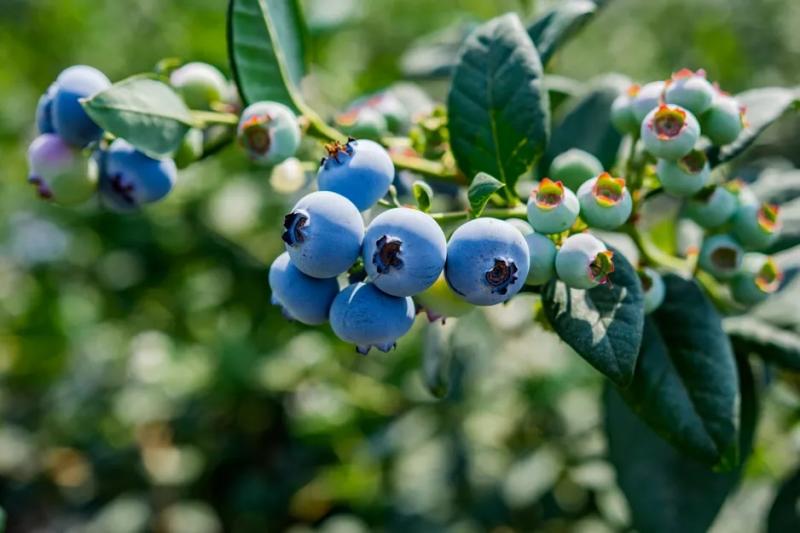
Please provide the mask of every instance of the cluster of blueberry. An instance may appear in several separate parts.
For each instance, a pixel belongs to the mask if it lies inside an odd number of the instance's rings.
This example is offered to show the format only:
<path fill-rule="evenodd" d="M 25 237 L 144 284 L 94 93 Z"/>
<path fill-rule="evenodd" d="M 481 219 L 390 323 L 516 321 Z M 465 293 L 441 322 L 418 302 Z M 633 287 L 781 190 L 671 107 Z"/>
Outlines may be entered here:
<path fill-rule="evenodd" d="M 36 121 L 39 134 L 28 150 L 29 180 L 41 197 L 63 205 L 74 205 L 86 201 L 98 191 L 102 203 L 114 211 L 132 211 L 142 205 L 160 200 L 170 192 L 176 180 L 177 168 L 185 166 L 200 157 L 203 147 L 203 131 L 196 129 L 190 130 L 173 158 L 153 159 L 122 139 L 115 139 L 109 145 L 103 137 L 104 132 L 92 119 L 82 106 L 81 101 L 109 88 L 111 83 L 103 73 L 91 66 L 77 65 L 64 70 L 41 98 L 36 111 Z M 171 72 L 170 83 L 192 109 L 207 110 L 231 97 L 230 85 L 222 73 L 212 66 L 202 63 L 189 63 Z"/>
<path fill-rule="evenodd" d="M 777 239 L 781 226 L 778 206 L 760 202 L 742 181 L 734 180 L 723 183 L 712 183 L 711 169 L 704 148 L 710 144 L 719 146 L 733 142 L 746 126 L 745 109 L 732 97 L 707 80 L 704 71 L 683 69 L 673 74 L 668 80 L 650 82 L 641 87 L 635 85 L 612 104 L 612 121 L 620 132 L 640 136 L 645 150 L 656 159 L 655 174 L 666 194 L 685 199 L 684 214 L 709 232 L 700 250 L 699 265 L 721 281 L 730 281 L 731 294 L 738 302 L 748 305 L 762 301 L 780 285 L 781 272 L 771 258 L 759 252 L 769 247 Z"/>
<path fill-rule="evenodd" d="M 356 344 L 361 353 L 373 347 L 386 351 L 411 327 L 417 307 L 425 309 L 431 319 L 462 314 L 473 307 L 503 303 L 520 291 L 525 284 L 540 285 L 557 276 L 573 288 L 587 289 L 604 283 L 613 269 L 612 254 L 600 240 L 586 232 L 569 236 L 557 248 L 555 235 L 570 229 L 578 216 L 579 203 L 572 192 L 559 183 L 544 179 L 527 207 L 530 225 L 520 220 L 505 221 L 493 218 L 477 218 L 462 224 L 448 239 L 434 218 L 418 209 L 397 206 L 378 215 L 365 227 L 361 212 L 373 207 L 388 191 L 396 173 L 387 150 L 371 140 L 349 140 L 346 144 L 332 143 L 317 175 L 318 191 L 303 197 L 285 217 L 283 239 L 287 250 L 271 265 L 269 277 L 274 303 L 281 306 L 288 317 L 310 325 L 330 321 L 333 331 L 343 340 Z M 621 181 L 601 173 L 593 178 L 582 198 L 592 219 L 608 229 L 623 223 L 630 214 L 631 200 Z M 337 276 L 350 273 L 348 286 L 340 291 Z"/>

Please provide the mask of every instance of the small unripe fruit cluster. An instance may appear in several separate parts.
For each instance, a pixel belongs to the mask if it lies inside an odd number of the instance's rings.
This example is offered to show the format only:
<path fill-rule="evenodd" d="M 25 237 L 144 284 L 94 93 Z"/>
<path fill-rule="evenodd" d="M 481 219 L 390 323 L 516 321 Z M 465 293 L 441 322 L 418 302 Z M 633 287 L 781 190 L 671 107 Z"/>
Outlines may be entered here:
<path fill-rule="evenodd" d="M 328 145 L 317 176 L 318 191 L 302 197 L 284 219 L 282 238 L 287 252 L 276 259 L 269 271 L 273 302 L 280 306 L 287 317 L 311 325 L 319 324 L 326 317 L 338 338 L 356 345 L 361 354 L 373 347 L 387 352 L 410 329 L 417 309 L 425 311 L 431 320 L 462 315 L 475 306 L 488 306 L 506 302 L 526 285 L 541 285 L 557 277 L 573 288 L 586 289 L 604 284 L 614 269 L 613 253 L 595 236 L 583 232 L 559 239 L 545 234 L 569 231 L 582 207 L 576 195 L 559 182 L 544 179 L 530 201 L 531 226 L 520 220 L 510 222 L 493 218 L 478 218 L 465 222 L 447 238 L 435 219 L 420 210 L 400 206 L 381 212 L 366 225 L 360 211 L 368 210 L 387 194 L 396 172 L 387 151 L 374 141 L 349 139 L 346 143 L 335 142 Z M 602 227 L 618 226 L 630 215 L 630 198 L 622 180 L 605 175 L 598 163 L 590 163 L 590 175 L 574 178 L 585 185 L 587 208 Z M 574 176 L 579 170 L 581 154 L 572 153 L 567 161 Z M 340 281 L 346 287 L 339 291 Z"/>

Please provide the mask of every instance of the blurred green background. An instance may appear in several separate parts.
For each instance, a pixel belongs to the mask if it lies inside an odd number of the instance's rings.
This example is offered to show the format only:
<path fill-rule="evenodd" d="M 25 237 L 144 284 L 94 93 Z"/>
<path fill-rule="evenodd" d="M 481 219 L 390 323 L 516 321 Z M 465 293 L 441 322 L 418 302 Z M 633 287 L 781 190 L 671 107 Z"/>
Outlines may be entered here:
<path fill-rule="evenodd" d="M 600 376 L 550 334 L 532 326 L 533 297 L 519 297 L 510 306 L 475 313 L 429 332 L 421 319 L 393 353 L 360 357 L 324 329 L 288 324 L 270 304 L 265 267 L 280 252 L 279 218 L 298 195 L 278 194 L 265 171 L 251 167 L 234 147 L 181 173 L 178 188 L 166 201 L 135 216 L 111 215 L 91 205 L 69 210 L 39 202 L 25 181 L 25 148 L 34 135 L 33 117 L 37 98 L 64 67 L 81 62 L 98 67 L 115 80 L 150 69 L 164 56 L 206 61 L 227 70 L 224 0 L 4 0 L 0 12 L 0 323 L 0 499 L 9 531 L 132 532 L 305 531 L 564 531 L 597 532 L 625 530 L 629 514 L 604 453 L 599 401 Z M 800 85 L 800 4 L 794 0 L 612 0 L 606 10 L 556 58 L 551 71 L 583 81 L 610 70 L 641 80 L 663 78 L 680 67 L 703 67 L 731 93 L 762 85 Z M 308 0 L 306 4 L 314 65 L 307 89 L 318 108 L 332 110 L 367 91 L 379 89 L 401 78 L 400 56 L 413 41 L 433 31 L 515 9 L 529 19 L 552 3 L 520 0 Z M 799 461 L 798 390 L 784 385 L 770 389 L 746 480 L 715 524 L 716 531 L 756 531 L 779 479 Z M 421 374 L 423 345 L 436 335 L 448 337 L 455 358 L 450 396 L 438 402 L 424 389 Z M 764 151 L 800 155 L 797 121 L 788 121 L 766 138 Z M 441 83 L 428 86 L 435 96 L 442 97 Z"/>

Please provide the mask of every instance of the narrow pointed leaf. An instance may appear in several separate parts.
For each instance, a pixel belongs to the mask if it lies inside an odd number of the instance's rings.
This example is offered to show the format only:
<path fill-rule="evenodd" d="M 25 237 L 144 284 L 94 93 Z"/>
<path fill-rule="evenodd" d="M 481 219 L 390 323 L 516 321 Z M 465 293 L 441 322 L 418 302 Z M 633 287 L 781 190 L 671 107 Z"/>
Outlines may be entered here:
<path fill-rule="evenodd" d="M 574 0 L 563 2 L 537 19 L 528 29 L 528 33 L 539 51 L 543 64 L 547 64 L 558 49 L 574 35 L 594 16 L 598 9 L 598 5 L 592 0 Z"/>
<path fill-rule="evenodd" d="M 800 337 L 798 333 L 773 326 L 766 322 L 754 317 L 746 316 L 725 318 L 724 325 L 725 330 L 729 335 L 733 344 L 740 350 L 746 353 L 754 353 L 761 357 L 765 360 L 785 369 L 800 372 Z"/>

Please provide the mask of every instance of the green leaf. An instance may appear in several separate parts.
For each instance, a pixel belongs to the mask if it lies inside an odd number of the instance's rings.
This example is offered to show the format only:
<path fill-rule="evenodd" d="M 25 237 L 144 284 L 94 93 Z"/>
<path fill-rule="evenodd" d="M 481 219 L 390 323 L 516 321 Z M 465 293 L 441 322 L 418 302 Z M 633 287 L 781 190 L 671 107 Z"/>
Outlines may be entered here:
<path fill-rule="evenodd" d="M 445 397 L 449 393 L 451 378 L 450 374 L 453 355 L 453 349 L 450 342 L 450 337 L 454 324 L 453 320 L 447 324 L 438 321 L 429 323 L 426 327 L 423 348 L 423 380 L 426 387 L 433 396 L 440 399 Z"/>
<path fill-rule="evenodd" d="M 553 158 L 571 148 L 577 148 L 591 153 L 597 157 L 606 169 L 610 169 L 616 161 L 622 137 L 612 125 L 610 119 L 611 104 L 630 82 L 626 78 L 616 75 L 610 75 L 594 83 L 592 88 L 568 107 L 558 124 L 554 127 L 551 142 L 542 161 L 542 175 L 546 175 L 547 170 Z"/>
<path fill-rule="evenodd" d="M 452 150 L 460 169 L 469 178 L 483 171 L 494 176 L 512 190 L 519 176 L 528 171 L 544 151 L 549 135 L 549 105 L 547 93 L 542 84 L 542 66 L 536 50 L 516 14 L 508 14 L 489 21 L 477 28 L 465 42 L 453 78 L 448 99 L 448 117 Z"/>
<path fill-rule="evenodd" d="M 735 96 L 737 101 L 746 108 L 746 117 L 749 124 L 734 142 L 722 147 L 711 147 L 706 151 L 712 167 L 734 159 L 752 145 L 761 133 L 780 118 L 800 101 L 799 93 L 797 88 L 768 87 L 749 90 Z"/>
<path fill-rule="evenodd" d="M 101 127 L 108 132 L 129 142 L 141 151 L 154 158 L 161 158 L 169 156 L 179 147 L 186 133 L 194 124 L 190 111 L 176 92 L 167 85 L 157 80 L 146 77 L 136 76 L 122 81 L 82 102 L 89 116 Z"/>
<path fill-rule="evenodd" d="M 800 334 L 773 326 L 766 322 L 752 316 L 739 316 L 725 319 L 724 328 L 736 348 L 746 353 L 751 352 L 758 355 L 767 361 L 789 370 L 800 371 Z"/>
<path fill-rule="evenodd" d="M 630 387 L 621 395 L 653 429 L 678 449 L 700 461 L 726 469 L 732 468 L 738 461 L 738 428 L 737 423 L 739 395 L 733 351 L 716 310 L 697 284 L 670 274 L 665 276 L 666 292 L 664 303 L 646 322 L 644 338 L 634 379 Z"/>
<path fill-rule="evenodd" d="M 643 294 L 638 276 L 634 268 L 621 253 L 614 250 L 615 271 L 611 274 L 609 283 L 589 290 L 571 289 L 561 282 L 551 281 L 543 288 L 542 299 L 544 312 L 557 334 L 581 356 L 620 387 L 627 387 L 632 380 L 640 347 L 644 322 Z"/>
<path fill-rule="evenodd" d="M 412 192 L 419 209 L 424 212 L 428 212 L 430 210 L 432 199 L 434 195 L 434 192 L 430 185 L 423 181 L 417 179 L 412 186 Z"/>
<path fill-rule="evenodd" d="M 528 33 L 539 51 L 542 63 L 546 65 L 555 53 L 565 42 L 579 31 L 594 15 L 598 9 L 597 3 L 589 0 L 574 0 L 561 3 L 555 8 L 549 11 L 534 21 L 528 29 Z"/>
<path fill-rule="evenodd" d="M 245 103 L 267 100 L 280 102 L 301 113 L 305 108 L 299 88 L 305 69 L 305 26 L 301 8 L 297 0 L 229 0 L 227 35 L 229 60 L 241 96 Z"/>
<path fill-rule="evenodd" d="M 468 190 L 468 197 L 471 213 L 473 217 L 479 217 L 492 195 L 505 186 L 504 184 L 488 174 L 482 172 L 474 177 Z"/>
<path fill-rule="evenodd" d="M 800 315 L 797 311 L 797 303 L 800 299 L 800 275 L 794 275 L 790 272 L 786 272 L 786 277 L 777 293 L 771 295 L 766 301 L 752 309 L 749 314 L 754 317 L 779 328 L 790 329 L 800 334 Z"/>
<path fill-rule="evenodd" d="M 605 426 L 608 439 L 609 458 L 617 473 L 617 481 L 629 504 L 634 530 L 651 533 L 705 533 L 711 525 L 727 497 L 740 481 L 742 467 L 723 473 L 713 472 L 707 465 L 684 456 L 662 439 L 638 418 L 613 387 L 607 386 L 604 394 Z M 757 393 L 749 363 L 743 358 L 737 360 L 739 383 L 742 393 L 741 425 L 742 429 L 740 446 L 747 457 L 752 447 L 757 417 Z"/>
<path fill-rule="evenodd" d="M 549 74 L 545 75 L 543 83 L 545 88 L 548 92 L 551 112 L 553 112 L 560 108 L 563 103 L 583 92 L 584 89 L 581 83 L 574 79 L 558 75 Z"/>
<path fill-rule="evenodd" d="M 769 513 L 767 523 L 767 533 L 782 533 L 794 531 L 800 531 L 800 506 L 797 505 L 800 500 L 800 470 L 797 470 L 793 475 L 786 479 L 779 489 Z"/>

